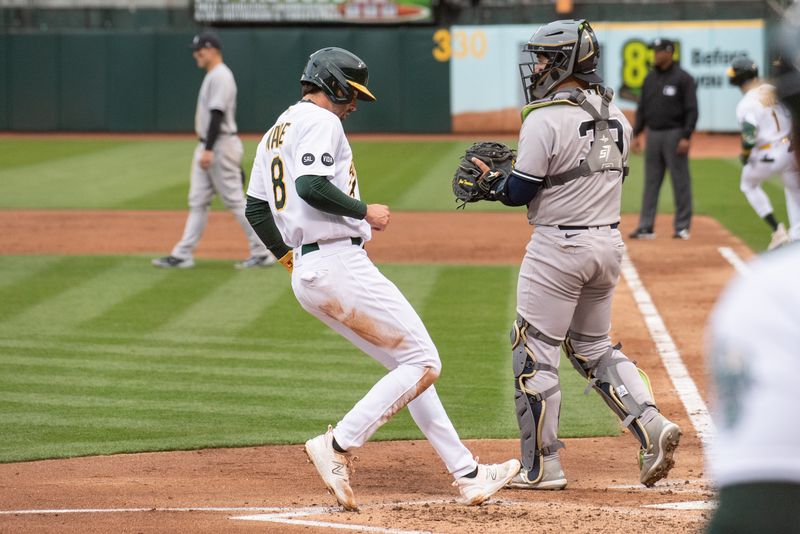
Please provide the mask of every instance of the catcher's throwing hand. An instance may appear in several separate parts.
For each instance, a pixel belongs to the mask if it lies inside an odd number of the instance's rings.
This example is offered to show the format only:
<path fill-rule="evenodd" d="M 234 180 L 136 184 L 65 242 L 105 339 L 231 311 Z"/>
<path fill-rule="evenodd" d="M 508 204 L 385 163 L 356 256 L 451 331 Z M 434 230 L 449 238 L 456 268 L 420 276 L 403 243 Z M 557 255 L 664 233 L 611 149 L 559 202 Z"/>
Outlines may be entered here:
<path fill-rule="evenodd" d="M 480 200 L 496 200 L 494 188 L 496 184 L 510 175 L 514 165 L 515 152 L 504 144 L 493 142 L 480 142 L 472 145 L 461 159 L 452 181 L 453 191 L 457 201 L 462 203 L 458 208 L 463 208 L 467 202 L 476 202 Z"/>
<path fill-rule="evenodd" d="M 369 204 L 367 207 L 367 212 L 364 219 L 370 224 L 371 228 L 377 231 L 382 231 L 388 226 L 390 218 L 390 211 L 388 206 L 380 204 Z"/>

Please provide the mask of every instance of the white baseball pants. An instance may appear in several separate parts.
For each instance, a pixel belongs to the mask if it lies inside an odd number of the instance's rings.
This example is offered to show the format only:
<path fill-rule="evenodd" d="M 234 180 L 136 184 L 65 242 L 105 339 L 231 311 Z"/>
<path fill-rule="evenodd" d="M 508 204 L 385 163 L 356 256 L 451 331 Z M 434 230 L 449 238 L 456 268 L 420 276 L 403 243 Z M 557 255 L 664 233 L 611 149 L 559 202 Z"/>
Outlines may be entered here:
<path fill-rule="evenodd" d="M 420 318 L 396 286 L 378 270 L 361 247 L 352 244 L 350 238 L 319 242 L 320 249 L 303 255 L 295 248 L 292 286 L 297 299 L 303 308 L 344 337 L 389 370 L 338 423 L 333 432 L 337 443 L 345 450 L 363 445 L 380 426 L 406 405 L 413 419 L 445 464 L 449 472 L 456 478 L 473 471 L 477 465 L 470 452 L 460 440 L 432 384 L 441 368 L 438 352 Z"/>
<path fill-rule="evenodd" d="M 787 143 L 780 143 L 767 149 L 754 149 L 747 164 L 742 168 L 740 188 L 755 211 L 761 219 L 773 211 L 772 205 L 761 185 L 772 176 L 780 174 L 784 188 L 790 228 L 789 233 L 790 239 L 795 240 L 800 239 L 800 176 L 794 156 Z"/>

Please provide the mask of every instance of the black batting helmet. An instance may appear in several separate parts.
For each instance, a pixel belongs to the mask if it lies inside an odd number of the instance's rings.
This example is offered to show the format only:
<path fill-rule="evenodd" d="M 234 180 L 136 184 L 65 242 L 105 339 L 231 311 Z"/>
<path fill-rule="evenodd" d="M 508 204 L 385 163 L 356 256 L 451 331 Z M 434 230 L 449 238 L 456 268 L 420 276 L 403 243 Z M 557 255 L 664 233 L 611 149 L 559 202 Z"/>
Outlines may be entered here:
<path fill-rule="evenodd" d="M 350 103 L 354 90 L 359 100 L 372 101 L 377 100 L 367 87 L 368 79 L 368 72 L 367 65 L 358 57 L 345 49 L 333 47 L 328 47 L 314 52 L 309 58 L 301 77 L 301 82 L 308 82 L 320 88 L 333 103 L 340 104 Z"/>
<path fill-rule="evenodd" d="M 726 72 L 730 84 L 735 86 L 740 87 L 746 82 L 750 80 L 758 77 L 758 66 L 753 60 L 745 56 L 741 56 L 734 59 L 731 65 Z"/>
<path fill-rule="evenodd" d="M 560 20 L 549 23 L 537 30 L 523 49 L 523 53 L 529 53 L 532 61 L 520 64 L 520 71 L 525 97 L 528 102 L 545 97 L 558 85 L 571 76 L 593 85 L 601 84 L 603 80 L 596 72 L 599 59 L 599 46 L 597 38 L 589 23 L 585 20 Z M 547 57 L 547 64 L 538 74 L 534 71 L 540 56 Z"/>

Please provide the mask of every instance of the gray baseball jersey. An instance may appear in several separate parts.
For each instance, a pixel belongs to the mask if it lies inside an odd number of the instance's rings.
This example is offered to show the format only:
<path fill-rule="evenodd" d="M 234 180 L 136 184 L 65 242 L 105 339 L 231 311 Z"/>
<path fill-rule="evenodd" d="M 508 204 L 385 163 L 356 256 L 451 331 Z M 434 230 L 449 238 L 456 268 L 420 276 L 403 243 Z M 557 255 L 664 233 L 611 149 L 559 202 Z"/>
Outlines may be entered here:
<path fill-rule="evenodd" d="M 206 74 L 202 83 L 198 96 L 195 117 L 195 131 L 199 138 L 205 138 L 209 127 L 211 111 L 216 110 L 222 111 L 224 115 L 220 128 L 220 134 L 237 134 L 237 126 L 235 121 L 237 89 L 236 83 L 232 71 L 222 62 Z"/>
<path fill-rule="evenodd" d="M 565 105 L 552 105 L 534 110 L 526 119 L 521 128 L 518 155 L 514 169 L 532 177 L 543 177 L 560 173 L 576 167 L 585 159 L 594 141 L 594 123 L 592 117 L 579 106 Z M 531 224 L 551 226 L 560 225 L 576 225 L 583 226 L 608 225 L 619 221 L 621 197 L 622 172 L 601 172 L 559 186 L 541 190 L 530 205 L 528 215 Z M 630 124 L 613 101 L 609 107 L 609 131 L 626 161 L 631 132 Z M 587 91 L 588 100 L 597 110 L 601 107 L 601 97 L 595 91 Z"/>

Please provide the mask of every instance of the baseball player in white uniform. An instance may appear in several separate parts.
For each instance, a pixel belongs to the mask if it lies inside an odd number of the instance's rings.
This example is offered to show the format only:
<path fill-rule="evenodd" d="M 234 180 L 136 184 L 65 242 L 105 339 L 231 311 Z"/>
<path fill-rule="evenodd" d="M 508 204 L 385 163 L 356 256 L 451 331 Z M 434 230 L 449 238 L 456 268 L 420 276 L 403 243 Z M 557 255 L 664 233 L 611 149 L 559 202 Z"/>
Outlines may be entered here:
<path fill-rule="evenodd" d="M 331 429 L 305 443 L 305 451 L 330 491 L 347 511 L 358 509 L 349 479 L 352 449 L 363 446 L 373 433 L 406 405 L 415 422 L 442 459 L 460 491 L 465 504 L 476 505 L 488 499 L 519 471 L 520 463 L 514 459 L 498 465 L 479 465 L 459 438 L 442 405 L 433 386 L 442 368 L 438 353 L 421 319 L 397 288 L 374 266 L 363 247 L 370 240 L 372 230 L 384 230 L 391 216 L 387 206 L 362 202 L 352 153 L 341 123 L 357 107 L 357 100 L 374 102 L 375 98 L 367 87 L 368 73 L 366 64 L 352 53 L 339 48 L 324 48 L 311 55 L 302 75 L 303 99 L 287 109 L 259 143 L 248 192 L 247 216 L 262 239 L 292 274 L 292 288 L 302 307 L 387 368 L 389 372 Z"/>
<path fill-rule="evenodd" d="M 531 62 L 519 65 L 527 105 L 524 109 L 515 169 L 491 186 L 495 199 L 512 206 L 528 205 L 528 220 L 535 228 L 520 270 L 517 294 L 517 319 L 511 333 L 516 409 L 521 438 L 522 470 L 509 484 L 517 489 L 562 490 L 567 484 L 557 451 L 564 446 L 557 438 L 561 399 L 558 370 L 562 348 L 577 371 L 584 376 L 640 443 L 639 480 L 648 487 L 667 475 L 674 464 L 674 454 L 681 436 L 680 428 L 658 412 L 646 377 L 610 339 L 611 304 L 625 247 L 619 231 L 621 194 L 632 128 L 612 99 L 613 91 L 604 88 L 596 71 L 600 50 L 594 31 L 585 20 L 559 20 L 540 27 L 522 51 L 530 54 Z M 490 179 L 495 174 L 477 158 L 472 160 Z"/>
<path fill-rule="evenodd" d="M 800 172 L 792 152 L 791 137 L 791 115 L 778 101 L 775 87 L 758 78 L 758 66 L 747 57 L 739 57 L 733 61 L 727 72 L 730 84 L 739 87 L 744 95 L 735 110 L 742 137 L 742 152 L 740 159 L 744 165 L 742 170 L 740 188 L 755 211 L 773 229 L 768 249 L 773 249 L 800 237 Z M 784 188 L 790 227 L 788 233 L 783 223 L 777 221 L 773 213 L 773 207 L 761 184 L 777 173 L 781 175 Z"/>
<path fill-rule="evenodd" d="M 237 134 L 237 125 L 235 120 L 237 88 L 233 74 L 223 60 L 221 51 L 222 43 L 214 33 L 202 33 L 194 37 L 191 45 L 198 67 L 207 71 L 199 91 L 195 116 L 195 129 L 199 142 L 194 152 L 188 198 L 189 212 L 181 240 L 175 245 L 169 256 L 153 259 L 152 265 L 163 268 L 190 268 L 194 266 L 193 252 L 200 240 L 207 223 L 209 208 L 215 194 L 219 195 L 227 209 L 232 213 L 242 228 L 248 240 L 250 253 L 247 259 L 234 265 L 238 269 L 270 266 L 275 263 L 275 259 L 255 233 L 245 217 L 245 202 L 243 190 L 244 176 L 241 165 L 243 153 L 243 145 Z"/>
<path fill-rule="evenodd" d="M 716 436 L 706 458 L 708 471 L 719 489 L 719 504 L 707 528 L 708 534 L 747 534 L 755 532 L 778 534 L 795 534 L 800 527 L 796 504 L 800 501 L 800 429 L 791 415 L 800 400 L 800 394 L 793 371 L 799 360 L 800 333 L 796 318 L 800 312 L 800 286 L 797 282 L 797 270 L 800 263 L 800 246 L 795 243 L 749 263 L 749 273 L 733 280 L 723 293 L 711 316 L 707 338 L 707 354 L 714 381 L 713 415 L 716 429 Z M 800 133 L 800 4 L 796 3 L 787 12 L 779 32 L 779 43 L 784 60 L 777 81 L 779 97 L 794 118 L 793 135 Z"/>
<path fill-rule="evenodd" d="M 762 532 L 777 533 L 797 533 L 800 526 L 797 504 L 800 500 L 800 427 L 791 415 L 800 401 L 800 391 L 793 371 L 800 363 L 800 329 L 796 318 L 800 315 L 800 286 L 797 282 L 797 272 L 800 265 L 800 245 L 793 244 L 751 262 L 749 274 L 736 278 L 726 289 L 713 311 L 709 325 L 708 352 L 715 385 L 713 408 L 716 434 L 707 456 L 707 463 L 712 479 L 720 487 L 719 506 L 708 532 L 715 534 Z"/>

